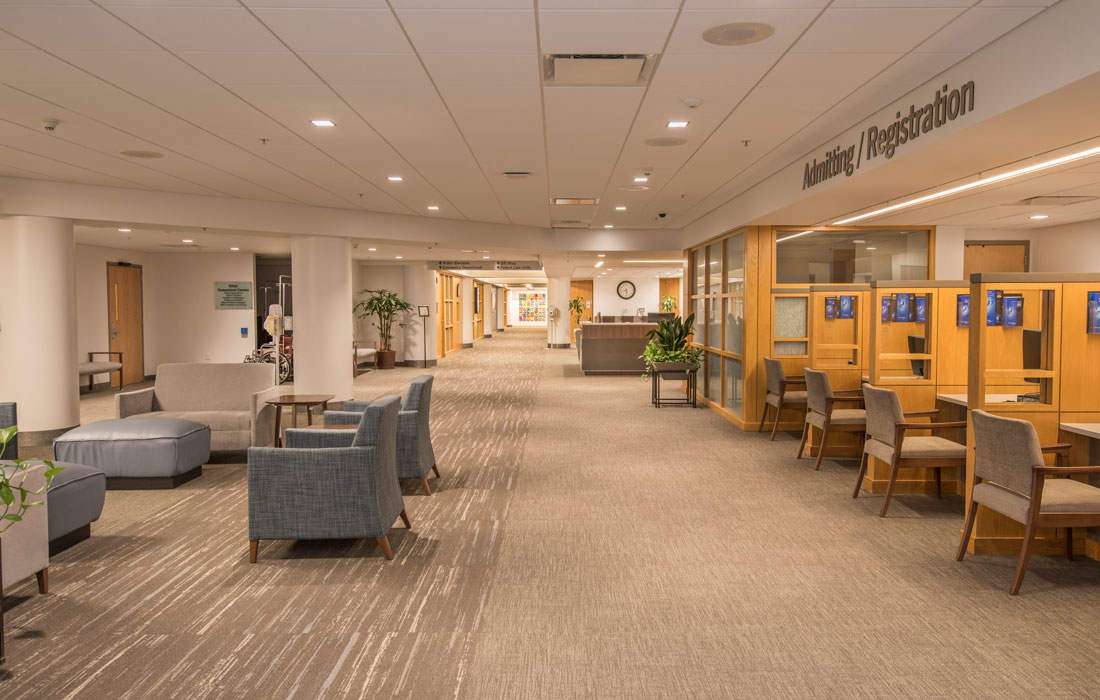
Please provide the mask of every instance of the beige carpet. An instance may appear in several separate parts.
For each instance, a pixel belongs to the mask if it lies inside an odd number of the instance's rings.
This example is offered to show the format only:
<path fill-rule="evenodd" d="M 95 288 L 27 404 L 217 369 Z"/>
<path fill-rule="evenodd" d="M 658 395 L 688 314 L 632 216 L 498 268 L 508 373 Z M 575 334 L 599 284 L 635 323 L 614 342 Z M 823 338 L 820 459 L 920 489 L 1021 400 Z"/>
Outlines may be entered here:
<path fill-rule="evenodd" d="M 952 561 L 962 510 L 958 497 L 900 496 L 885 521 L 876 517 L 878 497 L 849 498 L 855 469 L 827 461 L 820 472 L 794 459 L 796 440 L 742 433 L 707 410 L 650 407 L 648 383 L 632 377 L 579 377 L 575 351 L 546 350 L 544 332 L 511 329 L 441 362 L 433 401 L 433 429 L 442 477 L 432 498 L 405 490 L 413 531 L 393 530 L 394 562 L 385 561 L 373 542 L 264 543 L 258 565 L 247 564 L 244 465 L 212 464 L 201 479 L 169 492 L 112 492 L 92 538 L 52 560 L 50 595 L 36 596 L 30 583 L 9 592 L 9 679 L 0 683 L 1 698 L 920 698 L 1097 698 L 1100 564 L 1036 556 L 1020 597 L 1006 595 L 1015 560 L 1004 556 Z M 418 371 L 371 372 L 357 380 L 357 395 L 368 398 L 402 388 Z M 89 415 L 110 401 L 105 395 L 84 400 Z"/>

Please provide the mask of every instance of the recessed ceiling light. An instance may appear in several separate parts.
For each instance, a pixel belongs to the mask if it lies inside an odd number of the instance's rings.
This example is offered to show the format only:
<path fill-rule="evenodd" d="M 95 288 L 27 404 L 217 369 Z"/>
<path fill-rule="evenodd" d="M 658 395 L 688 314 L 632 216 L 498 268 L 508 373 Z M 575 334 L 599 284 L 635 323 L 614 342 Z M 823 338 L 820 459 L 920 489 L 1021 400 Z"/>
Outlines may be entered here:
<path fill-rule="evenodd" d="M 1047 215 L 1032 215 L 1029 219 L 1036 220 L 1041 220 L 1049 218 L 1049 216 Z"/>
<path fill-rule="evenodd" d="M 621 191 L 637 192 L 642 191 L 647 191 L 651 188 L 645 185 L 629 185 L 627 186 L 620 186 L 618 189 Z"/>
<path fill-rule="evenodd" d="M 120 152 L 120 154 L 132 158 L 155 159 L 164 157 L 164 154 L 159 152 L 144 150 L 128 150 Z"/>
<path fill-rule="evenodd" d="M 367 251 L 373 252 L 377 250 L 377 248 L 371 247 L 367 249 L 369 250 Z"/>
<path fill-rule="evenodd" d="M 315 119 L 310 121 L 312 124 L 319 127 L 332 127 L 336 125 L 330 120 L 326 119 Z"/>
<path fill-rule="evenodd" d="M 439 210 L 439 206 L 435 205 L 430 205 L 426 208 L 430 211 L 437 211 Z"/>
<path fill-rule="evenodd" d="M 762 41 L 773 35 L 775 31 L 774 27 L 763 23 L 747 22 L 741 22 L 717 26 L 707 30 L 702 35 L 703 40 L 714 45 L 727 46 L 738 46 L 750 44 Z"/>
<path fill-rule="evenodd" d="M 394 259 L 403 259 L 403 256 L 398 255 L 394 257 L 396 258 Z"/>
<path fill-rule="evenodd" d="M 871 250 L 869 251 L 877 250 L 877 248 L 875 247 L 867 247 L 866 250 Z"/>
<path fill-rule="evenodd" d="M 387 180 L 391 182 L 401 182 L 403 181 L 403 177 L 394 175 L 393 176 L 389 176 L 388 175 Z"/>
<path fill-rule="evenodd" d="M 607 268 L 607 271 L 612 271 L 615 269 L 613 268 Z"/>
<path fill-rule="evenodd" d="M 605 229 L 609 229 L 613 228 L 613 225 L 611 224 L 605 224 L 604 227 Z"/>
<path fill-rule="evenodd" d="M 683 145 L 687 143 L 686 139 L 674 137 L 657 137 L 655 138 L 647 139 L 644 143 L 649 146 L 656 147 L 671 147 Z"/>
<path fill-rule="evenodd" d="M 131 229 L 129 228 L 120 228 L 119 227 L 118 232 L 131 232 Z"/>
<path fill-rule="evenodd" d="M 598 261 L 595 266 L 597 268 L 601 267 L 604 263 L 604 261 Z"/>
<path fill-rule="evenodd" d="M 616 206 L 615 209 L 617 211 L 626 211 L 628 207 L 621 205 L 620 206 Z"/>
<path fill-rule="evenodd" d="M 597 257 L 604 258 L 602 257 L 606 257 L 606 255 L 604 254 L 597 254 Z"/>
<path fill-rule="evenodd" d="M 667 123 L 667 128 L 686 128 L 690 122 L 686 121 L 671 121 Z"/>
<path fill-rule="evenodd" d="M 921 196 L 862 214 L 837 221 L 832 224 L 838 226 L 931 201 L 987 185 L 1015 178 L 1023 175 L 1079 160 L 1100 154 L 1100 146 L 1092 148 L 984 178 L 926 195 Z"/>
<path fill-rule="evenodd" d="M 633 181 L 637 183 L 648 182 L 648 176 L 638 176 L 633 178 Z"/>
<path fill-rule="evenodd" d="M 853 240 L 854 245 L 855 244 L 862 244 L 866 243 L 866 240 L 860 239 L 857 239 Z"/>
<path fill-rule="evenodd" d="M 238 251 L 241 249 L 238 247 L 231 247 L 230 250 L 233 251 Z"/>
<path fill-rule="evenodd" d="M 488 259 L 491 257 L 487 255 L 484 256 L 482 256 L 482 259 Z"/>
<path fill-rule="evenodd" d="M 194 242 L 193 239 L 182 239 L 182 243 L 189 244 Z"/>

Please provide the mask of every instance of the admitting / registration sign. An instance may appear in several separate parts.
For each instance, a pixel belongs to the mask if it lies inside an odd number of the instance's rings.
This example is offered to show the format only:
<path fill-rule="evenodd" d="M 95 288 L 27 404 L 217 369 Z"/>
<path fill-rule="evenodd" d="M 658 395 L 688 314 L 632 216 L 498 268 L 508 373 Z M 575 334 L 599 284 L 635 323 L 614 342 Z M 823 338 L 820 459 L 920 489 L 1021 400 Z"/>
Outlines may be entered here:
<path fill-rule="evenodd" d="M 214 286 L 214 310 L 251 310 L 253 306 L 252 281 L 215 281 Z"/>

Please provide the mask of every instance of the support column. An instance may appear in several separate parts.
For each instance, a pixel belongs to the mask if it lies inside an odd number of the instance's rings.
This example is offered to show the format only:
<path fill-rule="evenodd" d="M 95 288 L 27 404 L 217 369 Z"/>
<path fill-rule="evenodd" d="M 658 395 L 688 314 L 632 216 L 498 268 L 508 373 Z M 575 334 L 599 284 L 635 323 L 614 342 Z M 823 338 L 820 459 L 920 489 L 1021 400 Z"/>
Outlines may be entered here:
<path fill-rule="evenodd" d="M 471 278 L 463 277 L 461 281 L 462 314 L 461 325 L 461 339 L 463 348 L 473 348 L 473 286 L 474 282 Z"/>
<path fill-rule="evenodd" d="M 56 436 L 80 424 L 77 366 L 77 338 L 74 228 L 71 220 L 46 217 L 13 216 L 0 218 L 0 248 L 3 252 L 4 299 L 0 304 L 0 400 L 17 402 L 20 445 L 49 445 Z"/>
<path fill-rule="evenodd" d="M 555 349 L 567 349 L 571 347 L 570 329 L 571 325 L 568 306 L 570 298 L 571 278 L 566 276 L 560 277 L 549 277 L 547 287 L 547 326 L 548 334 L 547 347 Z"/>
<path fill-rule="evenodd" d="M 334 394 L 336 402 L 353 399 L 352 350 L 353 335 L 351 250 L 349 241 L 343 238 L 310 236 L 297 238 L 292 241 L 293 323 L 294 349 L 294 394 Z"/>
<path fill-rule="evenodd" d="M 961 226 L 936 226 L 934 251 L 929 251 L 934 255 L 935 267 L 935 280 L 959 280 L 963 278 L 963 263 L 965 252 L 965 228 Z"/>
<path fill-rule="evenodd" d="M 433 367 L 437 365 L 438 298 L 434 271 L 425 264 L 409 264 L 404 267 L 404 299 L 414 306 L 414 310 L 408 317 L 404 330 L 404 361 L 407 366 L 418 367 Z M 419 317 L 416 309 L 420 306 L 427 306 L 431 315 L 426 319 Z"/>
<path fill-rule="evenodd" d="M 497 330 L 502 331 L 508 326 L 507 319 L 507 308 L 508 290 L 504 287 L 496 288 L 497 302 Z"/>

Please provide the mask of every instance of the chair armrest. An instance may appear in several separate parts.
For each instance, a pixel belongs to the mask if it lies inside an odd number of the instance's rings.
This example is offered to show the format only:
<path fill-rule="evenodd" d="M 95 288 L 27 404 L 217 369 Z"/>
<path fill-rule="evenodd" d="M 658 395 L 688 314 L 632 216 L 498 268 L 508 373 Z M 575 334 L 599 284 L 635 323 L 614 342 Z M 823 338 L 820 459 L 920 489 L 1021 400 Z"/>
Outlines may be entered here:
<path fill-rule="evenodd" d="M 905 418 L 923 417 L 933 417 L 939 415 L 939 410 L 926 410 L 928 411 L 905 412 L 904 415 Z"/>
<path fill-rule="evenodd" d="M 954 421 L 952 422 L 944 422 L 938 423 L 934 422 L 926 423 L 910 423 L 908 422 L 896 424 L 896 427 L 906 430 L 923 430 L 949 428 L 962 428 L 967 426 L 967 421 Z"/>
<path fill-rule="evenodd" d="M 1058 443 L 1044 446 L 1041 446 L 1041 450 L 1043 454 L 1051 453 L 1066 452 L 1072 448 L 1072 445 L 1065 443 Z"/>
<path fill-rule="evenodd" d="M 274 425 L 275 415 L 280 408 L 267 403 L 267 399 L 279 396 L 281 389 L 277 385 L 250 395 L 250 446 L 257 447 L 265 447 L 275 441 Z"/>
<path fill-rule="evenodd" d="M 341 448 L 352 447 L 356 433 L 357 426 L 349 426 L 347 430 L 287 429 L 284 435 L 284 444 L 286 448 L 293 448 L 314 449 Z"/>
<path fill-rule="evenodd" d="M 804 375 L 798 375 L 796 376 L 790 376 L 786 377 L 784 381 L 788 383 L 801 384 L 805 384 L 806 382 Z"/>
<path fill-rule="evenodd" d="M 1033 466 L 1033 472 L 1037 474 L 1048 475 L 1083 475 L 1096 473 L 1100 474 L 1100 466 L 1086 466 L 1064 467 L 1056 466 L 1052 467 L 1048 466 Z"/>
<path fill-rule="evenodd" d="M 831 400 L 835 403 L 860 403 L 864 400 L 862 396 L 836 396 L 834 395 Z"/>
<path fill-rule="evenodd" d="M 124 418 L 135 415 L 153 412 L 153 406 L 155 395 L 155 389 L 152 387 L 136 391 L 119 393 L 115 395 L 116 418 Z"/>
<path fill-rule="evenodd" d="M 347 425 L 350 427 L 357 427 L 363 417 L 363 413 L 354 411 L 324 411 L 324 425 Z"/>
<path fill-rule="evenodd" d="M 93 361 L 95 355 L 107 355 L 109 360 L 111 356 L 116 355 L 118 356 L 118 360 L 121 364 L 123 356 L 123 353 L 119 351 L 94 351 L 88 353 L 89 361 Z"/>
<path fill-rule="evenodd" d="M 371 402 L 369 401 L 362 401 L 351 400 L 343 402 L 343 407 L 341 411 L 363 413 L 370 406 Z"/>
<path fill-rule="evenodd" d="M 837 390 L 833 391 L 834 398 L 846 396 L 857 396 L 862 397 L 862 389 L 853 389 L 849 390 Z"/>

